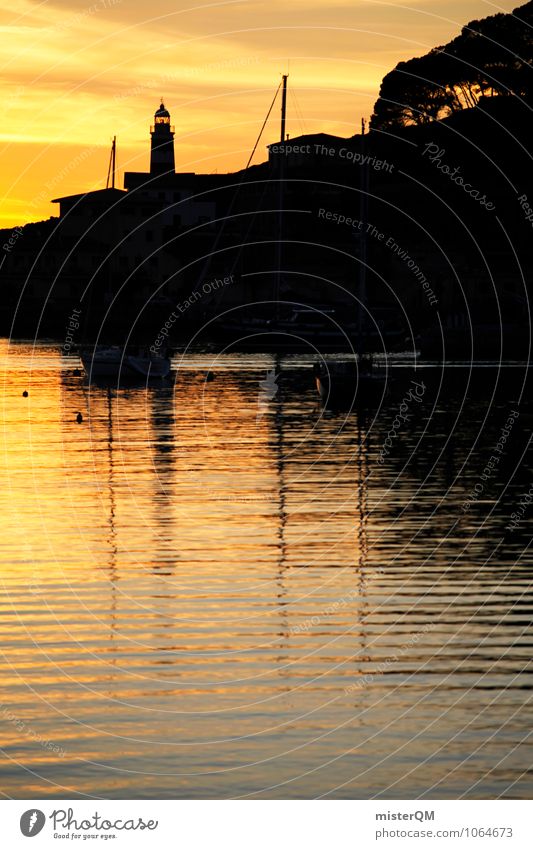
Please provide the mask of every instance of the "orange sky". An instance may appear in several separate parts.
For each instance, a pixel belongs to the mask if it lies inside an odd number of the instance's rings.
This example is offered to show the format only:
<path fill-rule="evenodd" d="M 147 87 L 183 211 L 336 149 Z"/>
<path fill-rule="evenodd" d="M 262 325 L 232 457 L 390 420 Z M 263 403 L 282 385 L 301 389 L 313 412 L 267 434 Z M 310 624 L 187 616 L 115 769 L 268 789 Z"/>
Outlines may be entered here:
<path fill-rule="evenodd" d="M 0 228 L 45 218 L 58 213 L 50 198 L 105 186 L 111 136 L 116 133 L 120 187 L 124 170 L 147 170 L 149 157 L 149 126 L 162 94 L 176 128 L 176 167 L 178 171 L 223 172 L 245 166 L 280 77 L 290 63 L 287 131 L 293 136 L 305 132 L 327 132 L 347 136 L 359 130 L 361 116 L 370 116 L 383 75 L 402 59 L 408 59 L 450 39 L 468 20 L 516 8 L 517 2 L 490 3 L 485 0 L 421 0 L 382 2 L 371 0 L 233 0 L 206 3 L 195 0 L 21 0 L 0 0 L 0 198 Z M 254 160 L 264 159 L 264 144 L 279 138 L 277 108 Z"/>

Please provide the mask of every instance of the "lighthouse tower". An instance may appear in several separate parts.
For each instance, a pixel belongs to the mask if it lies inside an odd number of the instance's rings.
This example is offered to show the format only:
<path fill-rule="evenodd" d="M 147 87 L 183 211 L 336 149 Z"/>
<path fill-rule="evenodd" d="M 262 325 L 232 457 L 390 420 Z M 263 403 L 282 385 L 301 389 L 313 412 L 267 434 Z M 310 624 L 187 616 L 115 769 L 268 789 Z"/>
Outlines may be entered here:
<path fill-rule="evenodd" d="M 151 137 L 151 147 L 150 170 L 150 174 L 166 174 L 175 172 L 174 143 L 174 128 L 170 123 L 170 116 L 162 100 L 160 105 L 154 116 L 154 125 L 150 127 Z"/>

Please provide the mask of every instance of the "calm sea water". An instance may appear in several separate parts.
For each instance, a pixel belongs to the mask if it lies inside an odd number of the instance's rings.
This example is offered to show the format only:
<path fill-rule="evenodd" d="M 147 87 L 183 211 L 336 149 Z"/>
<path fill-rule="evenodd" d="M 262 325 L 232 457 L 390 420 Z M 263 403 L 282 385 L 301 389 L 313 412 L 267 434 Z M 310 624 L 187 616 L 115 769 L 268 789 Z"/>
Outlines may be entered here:
<path fill-rule="evenodd" d="M 0 350 L 3 431 L 0 559 L 3 591 L 1 605 L 0 788 L 15 798 L 57 797 L 298 798 L 530 797 L 533 789 L 531 626 L 533 598 L 529 544 L 533 506 L 525 509 L 514 531 L 505 528 L 533 482 L 533 461 L 527 449 L 533 418 L 524 393 L 524 369 L 418 369 L 403 361 L 390 365 L 390 393 L 369 411 L 326 411 L 317 401 L 306 357 L 282 358 L 277 382 L 267 375 L 276 363 L 271 355 L 188 355 L 179 362 L 174 384 L 118 388 L 88 385 L 56 347 L 5 343 Z M 519 411 L 493 473 L 481 477 L 512 411 Z M 409 400 L 407 418 L 394 430 L 394 421 L 413 379 L 424 384 L 421 401 Z M 388 453 L 380 453 L 392 428 Z"/>

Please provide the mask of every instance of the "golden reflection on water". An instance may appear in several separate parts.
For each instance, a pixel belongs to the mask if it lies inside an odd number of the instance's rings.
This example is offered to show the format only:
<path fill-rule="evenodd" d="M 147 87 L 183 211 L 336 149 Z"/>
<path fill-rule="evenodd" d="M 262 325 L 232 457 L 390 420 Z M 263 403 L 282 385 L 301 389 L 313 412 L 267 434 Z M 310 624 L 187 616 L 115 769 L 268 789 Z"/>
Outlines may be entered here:
<path fill-rule="evenodd" d="M 522 534 L 504 540 L 504 524 L 522 483 L 515 481 L 500 504 L 495 490 L 466 514 L 460 507 L 479 475 L 479 462 L 471 462 L 456 479 L 485 414 L 482 401 L 473 401 L 457 426 L 461 398 L 426 396 L 423 411 L 402 434 L 402 449 L 381 466 L 376 460 L 397 402 L 388 400 L 377 418 L 365 412 L 331 413 L 318 406 L 308 370 L 282 361 L 278 392 L 262 405 L 260 384 L 276 362 L 268 355 L 220 358 L 213 382 L 205 382 L 207 355 L 185 358 L 172 385 L 115 388 L 87 384 L 52 346 L 3 348 L 4 483 L 0 515 L 3 592 L 0 626 L 3 651 L 1 707 L 2 789 L 11 796 L 234 797 L 390 796 L 528 796 L 531 747 L 526 741 L 531 683 L 528 634 L 532 598 Z M 503 398 L 485 432 L 489 446 L 509 403 Z"/>

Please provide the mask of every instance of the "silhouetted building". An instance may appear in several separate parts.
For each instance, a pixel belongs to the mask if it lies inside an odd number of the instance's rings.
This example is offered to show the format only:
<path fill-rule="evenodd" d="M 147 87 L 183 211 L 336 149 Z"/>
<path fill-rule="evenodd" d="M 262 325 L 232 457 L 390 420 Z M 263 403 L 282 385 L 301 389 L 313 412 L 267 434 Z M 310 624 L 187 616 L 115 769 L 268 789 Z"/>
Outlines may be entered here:
<path fill-rule="evenodd" d="M 91 230 L 94 237 L 98 238 L 105 235 L 109 227 L 110 213 L 117 210 L 117 206 L 126 193 L 116 188 L 109 188 L 56 198 L 50 202 L 59 204 L 59 217 L 63 225 L 63 231 L 73 236 Z"/>

